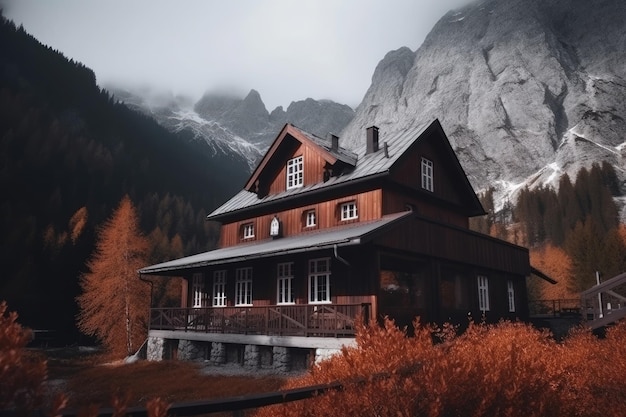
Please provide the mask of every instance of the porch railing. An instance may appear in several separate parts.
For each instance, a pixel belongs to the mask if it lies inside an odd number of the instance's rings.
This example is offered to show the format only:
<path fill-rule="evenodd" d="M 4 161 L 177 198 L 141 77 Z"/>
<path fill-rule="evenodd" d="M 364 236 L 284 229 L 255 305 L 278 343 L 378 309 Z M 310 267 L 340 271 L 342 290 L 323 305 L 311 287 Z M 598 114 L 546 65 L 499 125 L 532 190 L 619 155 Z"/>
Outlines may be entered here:
<path fill-rule="evenodd" d="M 155 308 L 151 310 L 150 330 L 177 330 L 210 333 L 259 335 L 302 336 L 343 337 L 350 337 L 355 335 L 355 321 L 360 317 L 367 322 L 371 314 L 371 303 L 357 304 L 289 305 L 222 307 L 181 308 Z"/>
<path fill-rule="evenodd" d="M 587 325 L 593 329 L 603 327 L 623 319 L 626 317 L 626 273 L 623 273 L 590 288 L 581 293 L 581 299 L 582 309 Z"/>
<path fill-rule="evenodd" d="M 580 314 L 581 308 L 581 299 L 542 299 L 538 300 L 529 300 L 529 312 L 531 316 L 549 316 L 556 317 L 571 316 Z"/>

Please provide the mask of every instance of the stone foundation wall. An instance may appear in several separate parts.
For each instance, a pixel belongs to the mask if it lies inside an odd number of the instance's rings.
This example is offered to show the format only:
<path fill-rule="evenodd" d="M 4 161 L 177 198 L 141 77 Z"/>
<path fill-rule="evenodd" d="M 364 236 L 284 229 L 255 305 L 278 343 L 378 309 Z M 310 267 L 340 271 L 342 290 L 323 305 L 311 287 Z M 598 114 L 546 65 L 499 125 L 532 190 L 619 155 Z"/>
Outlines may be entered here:
<path fill-rule="evenodd" d="M 329 349 L 317 348 L 319 349 L 315 349 L 315 364 L 318 364 L 323 361 L 326 360 L 335 355 L 341 353 L 341 349 Z"/>
<path fill-rule="evenodd" d="M 211 344 L 210 359 L 211 363 L 216 364 L 222 364 L 226 363 L 226 346 L 224 343 L 216 342 L 212 342 Z"/>
<path fill-rule="evenodd" d="M 284 372 L 289 372 L 291 369 L 291 357 L 290 353 L 289 348 L 284 347 L 274 346 L 272 350 L 273 354 L 273 360 L 272 358 L 273 366 L 277 371 Z"/>
<path fill-rule="evenodd" d="M 259 368 L 260 364 L 260 350 L 258 345 L 245 345 L 244 354 L 244 362 L 243 364 L 245 368 L 254 369 Z"/>
<path fill-rule="evenodd" d="M 209 342 L 201 342 L 186 340 L 180 340 L 178 344 L 178 356 L 177 356 L 179 360 L 194 361 L 204 361 L 206 358 L 206 353 L 207 349 L 210 344 Z"/>
<path fill-rule="evenodd" d="M 147 360 L 152 361 L 159 361 L 163 360 L 164 348 L 164 338 L 150 337 L 148 338 L 146 356 Z"/>
<path fill-rule="evenodd" d="M 152 361 L 158 361 L 175 358 L 188 361 L 203 361 L 208 360 L 214 365 L 220 365 L 228 363 L 236 363 L 249 370 L 262 369 L 272 369 L 276 371 L 285 373 L 308 369 L 313 363 L 317 364 L 341 352 L 341 349 L 321 348 L 299 348 L 276 346 L 233 344 L 217 342 L 166 339 L 159 337 L 148 337 L 146 352 L 146 359 Z"/>

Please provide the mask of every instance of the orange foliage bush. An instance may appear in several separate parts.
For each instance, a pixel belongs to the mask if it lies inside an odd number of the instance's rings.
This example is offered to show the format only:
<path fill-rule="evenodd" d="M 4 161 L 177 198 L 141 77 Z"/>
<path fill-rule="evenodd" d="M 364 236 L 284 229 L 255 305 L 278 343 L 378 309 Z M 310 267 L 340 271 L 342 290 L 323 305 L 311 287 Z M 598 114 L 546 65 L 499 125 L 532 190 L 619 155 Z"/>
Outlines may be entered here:
<path fill-rule="evenodd" d="M 258 410 L 256 416 L 322 416 L 331 415 L 354 416 L 553 416 L 619 416 L 626 408 L 626 385 L 621 383 L 621 376 L 626 375 L 626 323 L 612 328 L 605 339 L 598 339 L 588 331 L 577 331 L 563 343 L 557 343 L 549 334 L 520 323 L 503 322 L 493 325 L 471 323 L 465 332 L 457 337 L 448 325 L 441 343 L 436 343 L 435 329 L 416 323 L 415 338 L 409 338 L 390 321 L 386 321 L 383 327 L 373 325 L 359 329 L 356 347 L 343 349 L 342 353 L 315 367 L 310 375 L 291 381 L 286 388 L 340 381 L 345 385 L 343 390 L 330 392 L 311 399 Z"/>
<path fill-rule="evenodd" d="M 0 304 L 0 409 L 32 410 L 41 405 L 43 394 L 43 385 L 46 378 L 46 362 L 39 357 L 28 353 L 24 348 L 32 338 L 32 331 L 23 328 L 17 322 L 17 313 L 7 311 L 7 304 L 3 300 Z"/>

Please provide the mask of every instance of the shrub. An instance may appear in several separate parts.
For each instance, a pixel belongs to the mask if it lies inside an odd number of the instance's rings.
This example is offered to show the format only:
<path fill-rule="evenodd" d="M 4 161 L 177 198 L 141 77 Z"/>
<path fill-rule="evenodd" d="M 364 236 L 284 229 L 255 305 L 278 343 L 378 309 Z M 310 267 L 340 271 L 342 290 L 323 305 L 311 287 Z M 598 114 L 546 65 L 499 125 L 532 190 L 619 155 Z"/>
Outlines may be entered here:
<path fill-rule="evenodd" d="M 415 322 L 415 337 L 406 337 L 406 332 L 396 327 L 392 321 L 386 320 L 382 327 L 375 324 L 359 327 L 356 347 L 344 348 L 341 353 L 315 367 L 309 375 L 288 383 L 286 388 L 340 381 L 345 385 L 343 390 L 330 392 L 311 399 L 258 410 L 256 416 L 320 416 L 331 415 L 354 416 L 547 416 L 618 416 L 626 407 L 626 385 L 619 383 L 626 372 L 626 324 L 619 324 L 610 330 L 605 339 L 598 339 L 588 330 L 578 329 L 562 343 L 557 343 L 550 334 L 523 323 L 502 322 L 494 325 L 471 323 L 464 333 L 457 336 L 451 324 L 437 329 Z"/>
<path fill-rule="evenodd" d="M 33 410 L 42 405 L 44 382 L 46 378 L 46 362 L 40 357 L 30 353 L 24 348 L 32 339 L 32 332 L 28 329 L 23 328 L 17 321 L 18 316 L 16 312 L 8 312 L 6 302 L 2 301 L 0 305 L 0 382 L 0 409 L 12 409 L 24 411 Z"/>

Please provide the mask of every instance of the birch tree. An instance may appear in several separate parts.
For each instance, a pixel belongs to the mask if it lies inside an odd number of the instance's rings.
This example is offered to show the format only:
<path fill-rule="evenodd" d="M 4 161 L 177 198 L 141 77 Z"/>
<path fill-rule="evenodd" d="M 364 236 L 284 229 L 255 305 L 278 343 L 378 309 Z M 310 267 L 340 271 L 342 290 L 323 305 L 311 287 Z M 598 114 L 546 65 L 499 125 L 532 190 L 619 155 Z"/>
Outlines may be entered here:
<path fill-rule="evenodd" d="M 149 251 L 149 241 L 140 233 L 137 213 L 129 197 L 125 195 L 111 217 L 100 229 L 94 253 L 87 263 L 88 271 L 81 276 L 80 281 L 82 292 L 77 298 L 79 306 L 78 327 L 83 333 L 96 337 L 112 355 L 121 356 L 133 354 L 147 335 L 147 321 L 149 313 L 150 291 L 148 285 L 139 279 L 137 270 L 146 265 Z"/>

